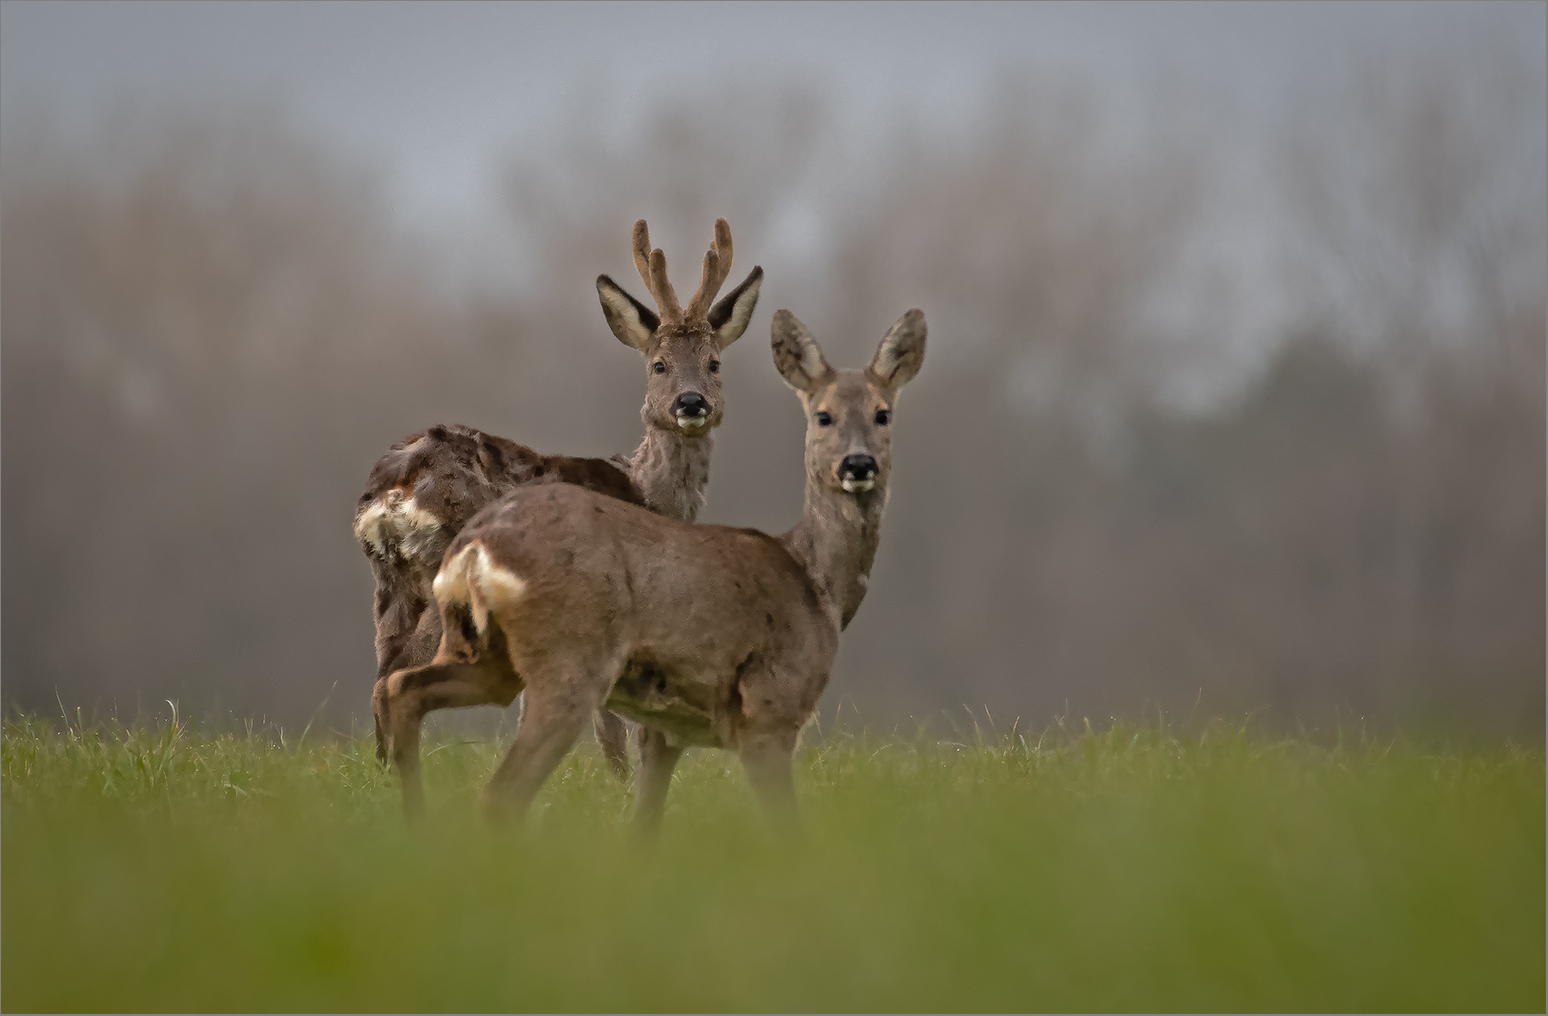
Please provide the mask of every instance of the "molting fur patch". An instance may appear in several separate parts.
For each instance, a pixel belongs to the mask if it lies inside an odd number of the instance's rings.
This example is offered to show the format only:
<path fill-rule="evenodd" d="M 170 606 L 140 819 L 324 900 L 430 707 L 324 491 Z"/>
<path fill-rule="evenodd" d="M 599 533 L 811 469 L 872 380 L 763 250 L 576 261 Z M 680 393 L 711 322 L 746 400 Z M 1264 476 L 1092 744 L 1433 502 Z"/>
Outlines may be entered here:
<path fill-rule="evenodd" d="M 418 506 L 412 496 L 406 495 L 402 489 L 394 489 L 357 512 L 353 534 L 374 556 L 384 556 L 391 552 L 402 553 L 401 547 L 415 538 L 437 531 L 441 528 L 440 520 L 434 515 Z"/>

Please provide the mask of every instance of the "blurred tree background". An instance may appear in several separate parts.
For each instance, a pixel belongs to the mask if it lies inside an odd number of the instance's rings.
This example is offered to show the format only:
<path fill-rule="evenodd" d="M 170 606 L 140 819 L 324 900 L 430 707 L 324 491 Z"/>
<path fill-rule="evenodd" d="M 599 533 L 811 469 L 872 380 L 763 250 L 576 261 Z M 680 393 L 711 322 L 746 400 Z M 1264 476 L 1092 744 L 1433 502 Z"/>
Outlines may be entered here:
<path fill-rule="evenodd" d="M 607 332 L 591 282 L 605 271 L 639 294 L 628 253 L 629 226 L 643 214 L 685 286 L 720 214 L 733 223 L 738 277 L 759 262 L 769 274 L 753 328 L 726 356 L 728 419 L 718 434 L 707 519 L 783 531 L 801 508 L 801 414 L 768 363 L 767 317 L 788 306 L 814 329 L 836 363 L 859 364 L 901 311 L 918 305 L 931 322 L 931 358 L 898 413 L 892 502 L 868 601 L 847 634 L 825 709 L 847 701 L 877 725 L 969 706 L 1037 726 L 1061 716 L 1259 712 L 1277 722 L 1320 723 L 1334 717 L 1542 738 L 1545 701 L 1545 306 L 1548 302 L 1548 189 L 1540 70 L 1501 46 L 1372 62 L 1324 81 L 1260 137 L 1178 85 L 1136 93 L 1011 75 L 949 131 L 908 121 L 860 137 L 842 127 L 819 89 L 735 86 L 620 128 L 581 90 L 550 149 L 511 153 L 499 222 L 524 266 L 509 285 L 445 286 L 432 244 L 400 226 L 376 177 L 273 109 L 222 105 L 125 108 L 82 136 L 53 130 L 45 117 L 8 126 L 0 161 L 3 455 L 3 699 L 40 712 L 79 705 L 131 715 L 168 697 L 210 715 L 304 721 L 327 698 L 331 723 L 366 715 L 373 668 L 369 569 L 349 533 L 355 499 L 377 454 L 430 422 L 467 422 L 555 453 L 612 454 L 637 443 L 644 367 Z M 1274 341 L 1244 342 L 1242 320 L 1272 313 Z M 1249 255 L 1266 267 L 1245 292 L 1225 269 Z M 1252 207 L 1262 228 L 1243 236 L 1228 210 Z"/>

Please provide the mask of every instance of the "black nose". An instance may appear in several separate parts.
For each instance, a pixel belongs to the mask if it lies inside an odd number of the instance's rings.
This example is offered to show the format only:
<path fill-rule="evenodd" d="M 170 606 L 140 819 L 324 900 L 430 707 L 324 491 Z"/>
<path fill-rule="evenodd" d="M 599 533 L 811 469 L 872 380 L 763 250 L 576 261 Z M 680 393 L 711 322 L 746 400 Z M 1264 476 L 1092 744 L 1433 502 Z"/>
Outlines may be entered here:
<path fill-rule="evenodd" d="M 852 454 L 846 456 L 841 462 L 839 471 L 841 479 L 848 479 L 865 480 L 873 478 L 878 472 L 876 460 L 872 456 L 864 454 Z"/>
<path fill-rule="evenodd" d="M 674 404 L 674 414 L 678 416 L 699 417 L 708 415 L 709 407 L 707 400 L 700 394 L 696 392 L 687 392 L 678 396 Z"/>

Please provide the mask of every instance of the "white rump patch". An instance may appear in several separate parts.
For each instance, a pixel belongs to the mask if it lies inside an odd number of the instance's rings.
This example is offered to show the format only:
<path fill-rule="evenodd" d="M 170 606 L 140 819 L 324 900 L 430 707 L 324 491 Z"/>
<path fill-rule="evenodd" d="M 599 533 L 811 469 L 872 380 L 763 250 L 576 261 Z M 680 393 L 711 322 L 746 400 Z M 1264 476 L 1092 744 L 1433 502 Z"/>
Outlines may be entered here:
<path fill-rule="evenodd" d="M 510 605 L 526 592 L 526 582 L 517 574 L 494 561 L 481 541 L 474 540 L 445 563 L 434 580 L 432 590 L 439 604 L 466 603 L 471 609 L 476 628 L 481 632 L 486 628 L 490 611 Z"/>
<path fill-rule="evenodd" d="M 384 554 L 389 546 L 401 544 L 414 533 L 440 529 L 441 523 L 437 517 L 417 505 L 413 497 L 406 495 L 403 489 L 395 488 L 357 513 L 354 528 L 356 538 L 378 556 Z"/>

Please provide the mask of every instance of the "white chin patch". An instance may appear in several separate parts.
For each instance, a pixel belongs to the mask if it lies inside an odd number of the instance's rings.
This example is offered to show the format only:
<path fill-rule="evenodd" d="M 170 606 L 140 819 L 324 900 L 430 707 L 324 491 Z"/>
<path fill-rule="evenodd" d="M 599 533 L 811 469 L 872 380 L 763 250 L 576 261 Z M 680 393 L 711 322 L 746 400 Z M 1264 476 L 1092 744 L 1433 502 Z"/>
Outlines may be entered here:
<path fill-rule="evenodd" d="M 679 415 L 676 418 L 677 423 L 682 429 L 692 431 L 700 429 L 704 427 L 708 424 L 708 416 L 700 416 L 692 417 Z"/>
<path fill-rule="evenodd" d="M 871 491 L 875 486 L 875 478 L 870 478 L 866 479 L 844 478 L 841 482 L 842 488 L 847 492 L 857 493 Z"/>

